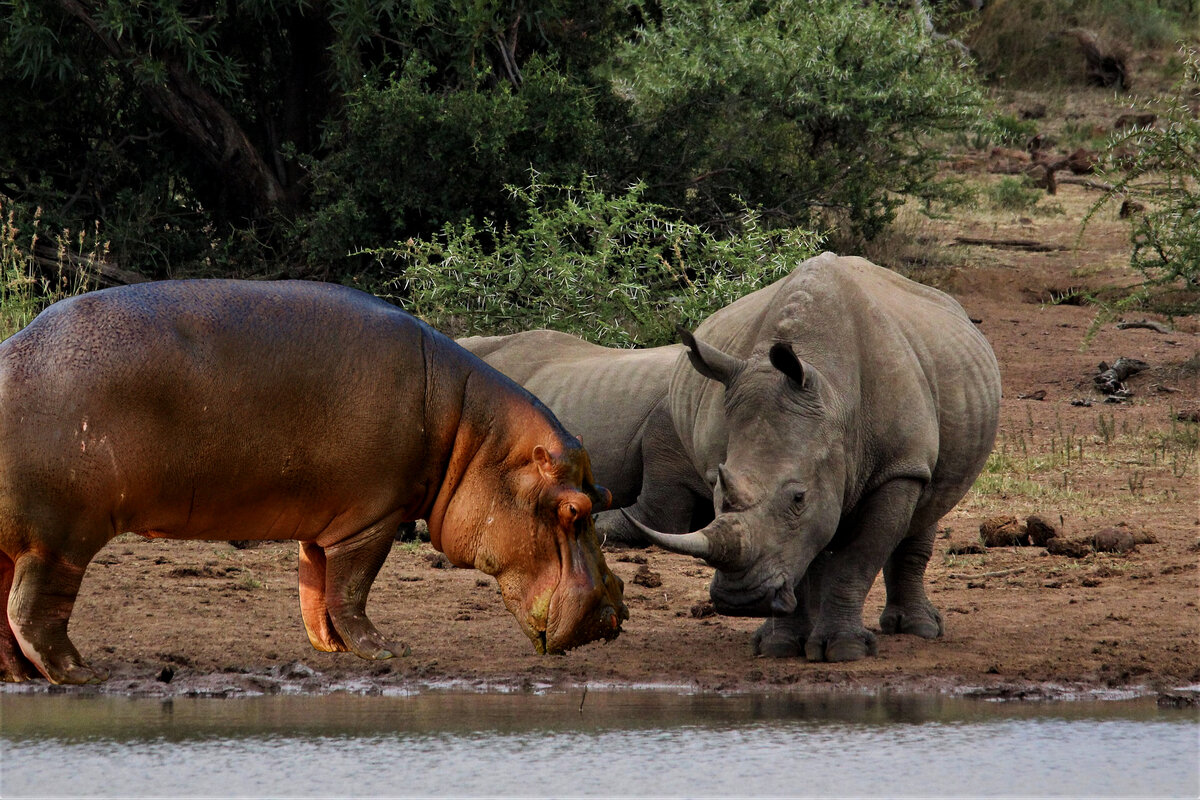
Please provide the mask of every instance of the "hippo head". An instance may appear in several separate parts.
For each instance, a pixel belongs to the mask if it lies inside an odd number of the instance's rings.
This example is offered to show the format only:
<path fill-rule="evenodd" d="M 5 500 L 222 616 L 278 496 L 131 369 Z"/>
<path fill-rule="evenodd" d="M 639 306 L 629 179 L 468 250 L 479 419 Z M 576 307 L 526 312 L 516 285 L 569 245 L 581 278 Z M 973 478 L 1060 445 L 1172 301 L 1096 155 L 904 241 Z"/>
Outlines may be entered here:
<path fill-rule="evenodd" d="M 746 360 L 736 358 L 683 332 L 692 366 L 703 375 L 724 384 L 724 417 L 728 438 L 725 461 L 709 475 L 714 485 L 715 520 L 702 530 L 686 534 L 658 533 L 631 519 L 655 544 L 670 550 L 700 557 L 718 569 L 709 588 L 716 609 L 722 614 L 757 616 L 786 615 L 796 611 L 796 589 L 812 561 L 831 543 L 841 518 L 846 470 L 842 440 L 831 405 L 836 403 L 816 369 L 800 360 L 786 342 L 775 342 L 764 355 L 756 353 Z"/>
<path fill-rule="evenodd" d="M 442 536 L 445 554 L 458 565 L 475 567 L 497 579 L 506 606 L 515 617 L 539 653 L 559 653 L 601 638 L 611 640 L 619 634 L 621 622 L 630 616 L 623 600 L 623 583 L 606 566 L 593 525 L 592 513 L 607 508 L 612 498 L 607 490 L 593 482 L 588 455 L 576 439 L 556 436 L 523 452 L 511 454 L 503 469 L 483 467 L 468 472 L 447 511 L 443 529 L 455 532 L 453 537 Z"/>

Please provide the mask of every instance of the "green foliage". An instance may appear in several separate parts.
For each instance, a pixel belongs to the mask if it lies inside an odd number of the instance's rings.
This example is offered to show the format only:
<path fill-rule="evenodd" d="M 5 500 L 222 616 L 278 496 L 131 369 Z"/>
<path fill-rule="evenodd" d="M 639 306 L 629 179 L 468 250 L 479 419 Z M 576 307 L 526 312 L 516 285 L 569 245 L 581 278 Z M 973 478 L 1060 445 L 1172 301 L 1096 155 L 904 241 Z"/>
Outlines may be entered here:
<path fill-rule="evenodd" d="M 992 138 L 997 143 L 1006 146 L 1015 146 L 1023 149 L 1028 142 L 1038 131 L 1038 124 L 1033 120 L 1021 120 L 1014 116 L 1006 114 L 997 114 L 991 121 Z"/>
<path fill-rule="evenodd" d="M 683 0 L 662 5 L 662 23 L 647 26 L 615 56 L 611 72 L 616 93 L 631 103 L 641 140 L 637 143 L 638 175 L 647 182 L 651 199 L 681 208 L 692 222 L 718 222 L 729 215 L 733 197 L 743 197 L 791 224 L 811 225 L 821 210 L 833 210 L 858 230 L 872 236 L 893 218 L 900 192 L 928 198 L 937 195 L 935 152 L 924 144 L 928 135 L 967 128 L 976 119 L 982 99 L 954 49 L 931 40 L 919 22 L 882 6 L 821 0 L 764 4 L 750 0 L 715 3 Z"/>
<path fill-rule="evenodd" d="M 984 189 L 989 203 L 994 209 L 1017 212 L 1027 212 L 1032 210 L 1045 195 L 1044 190 L 1031 185 L 1024 179 L 1005 176 L 995 183 L 989 185 Z"/>
<path fill-rule="evenodd" d="M 342 258 L 349 252 L 407 236 L 427 236 L 443 224 L 473 218 L 487 218 L 501 226 L 517 222 L 519 210 L 503 187 L 524 181 L 529 169 L 536 168 L 549 181 L 567 181 L 605 160 L 606 134 L 600 125 L 593 92 L 536 57 L 525 65 L 520 91 L 506 85 L 431 92 L 426 83 L 435 73 L 426 62 L 410 61 L 401 73 L 356 90 L 348 96 L 345 122 L 330 138 L 331 153 L 323 161 L 309 161 L 314 209 L 297 220 L 296 234 L 309 262 L 317 265 Z"/>
<path fill-rule="evenodd" d="M 523 206 L 525 222 L 519 230 L 500 228 L 490 222 L 449 224 L 437 235 L 371 251 L 385 271 L 396 275 L 382 294 L 399 300 L 406 309 L 453 335 L 509 333 L 534 328 L 555 328 L 610 346 L 656 345 L 674 341 L 676 325 L 695 326 L 712 311 L 787 274 L 797 263 L 815 253 L 821 238 L 804 230 L 766 230 L 759 214 L 745 210 L 738 219 L 738 235 L 720 239 L 694 225 L 675 221 L 670 210 L 644 200 L 645 186 L 639 183 L 617 197 L 605 194 L 590 178 L 571 186 L 545 184 L 536 178 L 525 188 L 508 187 L 514 199 Z"/>
<path fill-rule="evenodd" d="M 1172 96 L 1145 106 L 1159 115 L 1158 126 L 1131 130 L 1112 138 L 1107 153 L 1107 179 L 1113 187 L 1089 212 L 1088 219 L 1103 205 L 1127 199 L 1140 200 L 1146 207 L 1144 212 L 1133 216 L 1131 265 L 1142 273 L 1150 286 L 1179 285 L 1192 289 L 1200 288 L 1200 121 L 1191 112 L 1191 104 L 1200 98 L 1200 51 L 1190 50 L 1185 53 L 1185 75 L 1177 84 Z"/>
<path fill-rule="evenodd" d="M 53 302 L 94 288 L 86 269 L 80 269 L 78 265 L 103 258 L 107 250 L 107 243 L 102 243 L 96 234 L 60 232 L 55 246 L 42 233 L 43 224 L 39 210 L 27 215 L 0 194 L 0 340 L 6 339 L 28 324 L 42 310 Z"/>

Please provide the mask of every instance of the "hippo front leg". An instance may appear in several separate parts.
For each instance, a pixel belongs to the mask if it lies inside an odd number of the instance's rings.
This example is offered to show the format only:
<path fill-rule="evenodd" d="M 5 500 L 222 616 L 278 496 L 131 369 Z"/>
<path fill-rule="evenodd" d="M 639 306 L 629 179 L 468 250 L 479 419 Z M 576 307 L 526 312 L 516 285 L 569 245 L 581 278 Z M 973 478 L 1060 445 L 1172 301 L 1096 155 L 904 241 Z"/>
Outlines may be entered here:
<path fill-rule="evenodd" d="M 108 676 L 104 671 L 92 668 L 83 659 L 68 636 L 68 622 L 79 590 L 86 565 L 93 553 L 87 553 L 86 557 L 71 559 L 66 554 L 46 555 L 28 550 L 14 560 L 6 610 L 11 640 L 18 648 L 5 647 L 19 652 L 5 653 L 7 663 L 3 664 L 5 680 L 9 681 L 32 677 L 23 668 L 26 659 L 51 682 L 57 684 L 86 684 L 103 682 Z"/>
<path fill-rule="evenodd" d="M 886 483 L 860 504 L 849 521 L 841 547 L 827 556 L 820 571 L 820 610 L 818 618 L 805 646 L 806 657 L 813 661 L 852 661 L 877 654 L 876 636 L 862 625 L 864 600 L 876 577 L 907 532 L 922 488 L 921 482 L 909 479 L 897 479 Z"/>
<path fill-rule="evenodd" d="M 368 593 L 392 546 L 397 520 L 390 517 L 336 544 L 324 548 L 312 542 L 302 542 L 300 556 L 300 596 L 302 613 L 310 641 L 316 649 L 329 652 L 350 651 L 365 659 L 386 659 L 396 655 L 396 649 L 371 623 L 365 611 Z"/>

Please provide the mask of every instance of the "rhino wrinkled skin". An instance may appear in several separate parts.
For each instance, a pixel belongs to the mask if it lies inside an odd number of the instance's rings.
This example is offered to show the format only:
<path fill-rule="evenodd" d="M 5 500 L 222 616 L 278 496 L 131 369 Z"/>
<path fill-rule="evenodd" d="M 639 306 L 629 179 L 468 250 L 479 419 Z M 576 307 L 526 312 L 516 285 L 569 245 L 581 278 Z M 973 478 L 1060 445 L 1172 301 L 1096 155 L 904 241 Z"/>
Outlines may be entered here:
<path fill-rule="evenodd" d="M 719 613 L 770 617 L 755 635 L 756 651 L 775 656 L 805 654 L 810 660 L 852 660 L 876 653 L 875 636 L 862 625 L 863 600 L 882 569 L 888 597 L 879 623 L 884 633 L 909 633 L 932 639 L 943 634 L 942 617 L 926 597 L 923 583 L 939 520 L 965 495 L 984 466 L 996 434 L 1001 389 L 997 364 L 990 346 L 954 299 L 864 260 L 825 253 L 802 264 L 787 277 L 716 312 L 685 339 L 688 357 L 676 363 L 668 395 L 669 415 L 697 472 L 714 476 L 714 521 L 696 534 L 651 536 L 659 544 L 706 557 L 717 569 L 709 591 Z"/>
<path fill-rule="evenodd" d="M 628 507 L 640 521 L 663 531 L 685 532 L 712 520 L 711 489 L 700 474 L 696 473 L 669 417 L 667 398 L 674 365 L 685 349 L 680 344 L 646 349 L 605 348 L 570 335 L 550 330 L 536 330 L 509 335 L 462 338 L 458 343 L 536 395 L 586 444 L 596 478 L 612 492 L 614 509 Z M 596 534 L 603 540 L 645 545 L 644 535 L 618 510 L 601 512 L 596 518 Z"/>
<path fill-rule="evenodd" d="M 506 605 L 539 651 L 556 652 L 597 639 L 615 637 L 626 613 L 620 581 L 606 568 L 590 513 L 607 505 L 608 492 L 594 484 L 586 451 L 535 397 L 428 326 L 381 300 L 345 287 L 305 282 L 165 281 L 88 293 L 53 305 L 0 347 L 0 595 L 7 599 L 5 624 L 0 627 L 0 677 L 11 682 L 41 674 L 54 683 L 95 683 L 105 676 L 85 662 L 67 636 L 68 621 L 87 564 L 109 539 L 127 530 L 149 537 L 208 539 L 294 539 L 300 542 L 299 590 L 304 624 L 314 648 L 386 659 L 396 650 L 365 616 L 366 597 L 401 521 L 427 519 L 433 544 L 457 566 L 474 567 L 496 577 Z"/>
<path fill-rule="evenodd" d="M 787 277 L 714 313 L 693 335 L 683 332 L 687 349 L 661 348 L 639 351 L 602 348 L 564 334 L 540 331 L 501 337 L 479 337 L 461 342 L 538 395 L 588 443 L 598 479 L 614 489 L 614 508 L 629 508 L 634 524 L 614 510 L 599 516 L 596 529 L 608 538 L 630 543 L 652 543 L 704 558 L 717 568 L 710 591 L 722 614 L 769 616 L 754 638 L 757 653 L 775 656 L 807 655 L 810 659 L 851 660 L 876 652 L 874 636 L 862 626 L 862 600 L 882 568 L 889 598 L 880 622 L 884 632 L 940 636 L 942 618 L 924 594 L 923 579 L 939 519 L 961 499 L 983 467 L 995 437 L 1000 397 L 999 373 L 990 347 L 953 298 L 860 259 L 823 254 L 800 265 Z M 699 533 L 669 537 L 705 521 L 716 517 Z"/>

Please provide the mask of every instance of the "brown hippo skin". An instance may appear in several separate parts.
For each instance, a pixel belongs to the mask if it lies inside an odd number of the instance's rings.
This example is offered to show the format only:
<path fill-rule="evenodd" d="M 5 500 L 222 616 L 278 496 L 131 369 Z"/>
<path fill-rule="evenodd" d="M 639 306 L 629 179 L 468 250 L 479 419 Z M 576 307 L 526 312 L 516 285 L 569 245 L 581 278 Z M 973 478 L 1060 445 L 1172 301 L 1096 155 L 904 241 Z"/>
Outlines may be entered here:
<path fill-rule="evenodd" d="M 620 581 L 606 568 L 590 513 L 607 505 L 608 491 L 593 484 L 587 452 L 532 395 L 425 324 L 371 295 L 343 287 L 305 282 L 170 281 L 98 291 L 56 303 L 0 347 L 0 589 L 7 598 L 5 625 L 0 629 L 0 671 L 8 682 L 42 674 L 54 683 L 95 683 L 106 676 L 86 664 L 68 638 L 68 621 L 87 563 L 119 532 L 180 539 L 298 539 L 300 602 L 308 638 L 319 651 L 350 651 L 369 659 L 389 658 L 395 650 L 364 614 L 367 596 L 401 521 L 427 519 L 433 544 L 457 566 L 474 567 L 496 577 L 507 607 L 540 652 L 557 652 L 618 633 L 626 612 Z"/>

